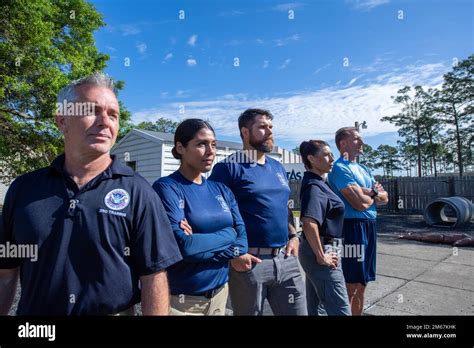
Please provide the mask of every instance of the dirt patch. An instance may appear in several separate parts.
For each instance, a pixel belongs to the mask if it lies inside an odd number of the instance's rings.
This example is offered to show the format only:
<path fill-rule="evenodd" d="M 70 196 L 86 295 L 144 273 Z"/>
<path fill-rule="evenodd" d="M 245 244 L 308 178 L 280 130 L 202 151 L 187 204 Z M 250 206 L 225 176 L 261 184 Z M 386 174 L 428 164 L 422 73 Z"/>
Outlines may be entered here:
<path fill-rule="evenodd" d="M 411 214 L 407 214 L 387 213 L 383 212 L 378 214 L 377 221 L 378 233 L 387 234 L 396 234 L 412 232 L 421 232 L 419 233 L 428 232 L 453 233 L 465 233 L 474 236 L 474 225 L 472 222 L 460 228 L 451 229 L 428 226 L 424 220 L 423 215 Z"/>

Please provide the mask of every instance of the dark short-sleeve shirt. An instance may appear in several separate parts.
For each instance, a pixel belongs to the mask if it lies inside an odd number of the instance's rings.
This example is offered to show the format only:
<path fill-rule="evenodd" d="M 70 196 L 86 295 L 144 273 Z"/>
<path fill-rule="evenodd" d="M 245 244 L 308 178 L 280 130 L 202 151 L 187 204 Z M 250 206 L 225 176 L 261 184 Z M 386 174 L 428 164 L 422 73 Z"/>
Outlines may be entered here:
<path fill-rule="evenodd" d="M 18 307 L 18 315 L 96 315 L 116 313 L 140 301 L 139 277 L 163 270 L 182 259 L 169 222 L 161 201 L 147 181 L 114 158 L 110 166 L 80 189 L 63 169 L 65 157 L 61 155 L 53 161 L 51 166 L 21 176 L 13 182 L 7 193 L 3 210 L 3 227 L 0 231 L 0 244 L 37 245 L 37 259 L 27 258 L 0 258 L 0 268 L 11 268 L 20 266 L 22 292 Z"/>
<path fill-rule="evenodd" d="M 344 204 L 340 198 L 336 195 L 322 177 L 312 172 L 306 171 L 304 174 L 300 193 L 301 197 L 301 217 L 306 217 L 314 219 L 318 223 L 320 230 L 320 235 L 323 236 L 337 238 L 342 238 L 342 234 L 344 219 L 344 213 L 345 209 Z"/>

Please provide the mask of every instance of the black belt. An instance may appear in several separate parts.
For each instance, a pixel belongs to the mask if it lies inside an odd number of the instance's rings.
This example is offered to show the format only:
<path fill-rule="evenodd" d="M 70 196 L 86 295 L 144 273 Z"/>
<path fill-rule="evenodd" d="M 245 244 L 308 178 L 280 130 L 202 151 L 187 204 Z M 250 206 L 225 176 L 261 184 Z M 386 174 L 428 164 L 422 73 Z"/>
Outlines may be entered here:
<path fill-rule="evenodd" d="M 194 295 L 192 296 L 202 296 L 207 298 L 208 299 L 212 299 L 218 292 L 224 288 L 226 284 L 224 284 L 219 287 L 211 290 L 209 290 L 205 292 L 200 294 Z"/>
<path fill-rule="evenodd" d="M 264 255 L 272 255 L 273 257 L 278 256 L 281 251 L 283 250 L 284 246 L 283 247 L 275 248 L 263 248 L 249 247 L 248 249 L 248 253 L 253 255 L 257 257 Z"/>

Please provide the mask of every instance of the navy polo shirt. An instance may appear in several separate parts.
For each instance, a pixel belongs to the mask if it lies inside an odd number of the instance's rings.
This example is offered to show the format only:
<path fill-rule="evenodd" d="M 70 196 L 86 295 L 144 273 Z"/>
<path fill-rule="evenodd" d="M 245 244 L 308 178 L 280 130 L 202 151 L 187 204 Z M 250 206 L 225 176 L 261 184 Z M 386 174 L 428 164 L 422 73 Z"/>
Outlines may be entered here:
<path fill-rule="evenodd" d="M 314 219 L 317 223 L 319 227 L 321 236 L 337 238 L 342 238 L 342 234 L 343 228 L 345 207 L 343 202 L 332 190 L 325 180 L 318 175 L 310 171 L 306 171 L 303 177 L 300 194 L 301 200 L 301 217 L 306 217 Z"/>
<path fill-rule="evenodd" d="M 231 189 L 237 201 L 239 209 L 245 224 L 249 247 L 269 247 L 274 248 L 284 246 L 288 240 L 288 201 L 290 193 L 286 172 L 282 164 L 268 156 L 265 156 L 265 163 L 261 164 L 251 161 L 241 152 L 233 154 L 214 166 L 212 174 L 209 179 L 223 183 Z"/>
<path fill-rule="evenodd" d="M 65 156 L 61 155 L 53 161 L 51 166 L 18 177 L 11 185 L 7 193 L 3 209 L 3 227 L 0 231 L 0 243 L 38 245 L 38 259 L 0 259 L 0 268 L 21 267 L 20 272 L 22 292 L 17 311 L 17 315 L 99 315 L 119 312 L 140 301 L 139 277 L 161 271 L 182 259 L 161 201 L 146 180 L 112 156 L 113 162 L 108 168 L 80 189 L 64 170 Z"/>
<path fill-rule="evenodd" d="M 228 282 L 228 261 L 243 254 L 247 253 L 247 240 L 244 225 L 233 194 L 225 185 L 202 178 L 202 184 L 197 184 L 187 179 L 178 170 L 167 177 L 160 178 L 152 186 L 160 196 L 166 210 L 184 260 L 168 268 L 168 278 L 172 295 L 199 295 L 209 290 L 215 289 Z M 186 235 L 179 225 L 183 219 L 187 220 L 193 231 L 192 235 Z"/>

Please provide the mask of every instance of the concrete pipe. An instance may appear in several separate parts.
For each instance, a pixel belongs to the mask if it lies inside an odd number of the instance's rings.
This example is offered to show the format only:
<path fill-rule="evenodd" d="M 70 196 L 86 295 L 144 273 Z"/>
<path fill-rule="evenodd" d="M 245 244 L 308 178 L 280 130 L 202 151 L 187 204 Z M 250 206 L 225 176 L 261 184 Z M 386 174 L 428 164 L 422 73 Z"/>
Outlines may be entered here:
<path fill-rule="evenodd" d="M 474 205 L 466 198 L 458 196 L 454 196 L 452 197 L 438 198 L 428 204 L 424 211 L 424 218 L 427 224 L 431 226 L 454 228 L 463 226 L 465 224 L 469 223 L 474 213 Z"/>

